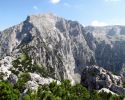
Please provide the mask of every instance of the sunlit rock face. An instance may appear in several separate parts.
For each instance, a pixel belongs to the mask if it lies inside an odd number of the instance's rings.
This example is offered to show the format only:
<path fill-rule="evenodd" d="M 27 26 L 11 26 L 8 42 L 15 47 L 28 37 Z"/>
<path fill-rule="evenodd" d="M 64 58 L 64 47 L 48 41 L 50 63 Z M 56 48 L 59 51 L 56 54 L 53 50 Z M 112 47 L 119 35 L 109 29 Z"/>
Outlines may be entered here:
<path fill-rule="evenodd" d="M 30 48 L 29 49 L 27 53 L 37 62 L 41 64 L 47 68 L 53 74 L 52 77 L 59 80 L 67 79 L 71 80 L 73 84 L 75 83 L 79 83 L 81 80 L 81 74 L 83 70 L 86 66 L 95 65 L 101 66 L 117 74 L 122 73 L 124 77 L 125 63 L 125 51 L 124 53 L 125 47 L 125 27 L 123 26 L 117 26 L 95 27 L 83 27 L 82 25 L 75 21 L 67 20 L 50 13 L 46 13 L 48 14 L 39 14 L 30 16 L 29 15 L 25 21 L 19 24 L 9 28 L 1 32 L 0 33 L 0 56 L 1 60 L 2 58 L 7 56 L 18 57 L 19 54 L 22 49 L 22 47 L 26 46 Z"/>
<path fill-rule="evenodd" d="M 28 16 L 26 20 L 20 24 L 12 27 L 1 32 L 0 37 L 0 45 L 1 43 L 0 54 L 1 58 L 8 55 L 16 57 L 20 51 L 21 47 L 25 45 L 32 47 L 28 52 L 29 55 L 36 61 L 45 66 L 50 70 L 54 69 L 53 73 L 55 78 L 59 80 L 65 79 L 69 79 L 74 83 L 80 82 L 81 77 L 80 76 L 82 70 L 86 65 L 94 63 L 94 56 L 92 51 L 87 44 L 87 42 L 85 39 L 84 35 L 85 35 L 83 26 L 77 22 L 64 19 L 60 17 L 58 17 L 53 14 L 49 13 L 50 14 L 43 14 Z"/>
<path fill-rule="evenodd" d="M 0 80 L 3 80 L 1 79 L 6 80 L 7 80 L 11 74 L 11 71 L 8 69 L 10 69 L 14 66 L 12 66 L 12 62 L 13 58 L 9 56 L 8 56 L 4 57 L 4 58 L 0 60 Z"/>

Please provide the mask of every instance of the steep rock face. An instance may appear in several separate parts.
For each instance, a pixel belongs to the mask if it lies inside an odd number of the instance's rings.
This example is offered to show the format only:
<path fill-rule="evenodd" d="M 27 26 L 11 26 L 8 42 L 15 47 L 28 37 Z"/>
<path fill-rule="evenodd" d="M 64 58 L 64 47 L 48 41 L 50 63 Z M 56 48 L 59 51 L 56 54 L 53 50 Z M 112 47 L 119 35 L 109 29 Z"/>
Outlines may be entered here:
<path fill-rule="evenodd" d="M 86 65 L 94 63 L 94 57 L 93 53 L 90 49 L 84 37 L 84 28 L 78 22 L 66 20 L 62 18 L 56 16 L 52 14 L 41 14 L 39 15 L 34 15 L 27 17 L 26 21 L 18 25 L 5 30 L 0 34 L 0 42 L 1 46 L 0 51 L 1 57 L 3 57 L 7 55 L 16 56 L 17 56 L 21 48 L 25 45 L 29 47 L 31 47 L 29 51 L 28 52 L 31 57 L 36 61 L 45 66 L 49 69 L 48 70 L 52 71 L 54 77 L 60 80 L 64 79 L 68 79 L 72 80 L 73 83 L 78 82 L 80 82 L 80 75 L 82 70 Z"/>
<path fill-rule="evenodd" d="M 114 75 L 110 72 L 106 70 L 101 67 L 97 66 L 93 65 L 95 66 L 88 66 L 84 69 L 82 74 L 81 81 L 84 86 L 88 87 L 89 90 L 93 90 L 94 89 L 99 90 L 103 88 L 105 88 L 109 89 L 114 92 L 118 94 L 125 95 L 125 90 L 122 86 L 123 83 L 122 78 L 123 77 Z"/>
<path fill-rule="evenodd" d="M 125 51 L 124 53 L 125 47 L 125 27 L 123 26 L 114 26 L 98 27 L 94 27 L 88 26 L 90 27 L 85 27 L 86 35 L 86 39 L 88 44 L 90 48 L 94 53 L 95 54 L 96 64 L 100 66 L 102 66 L 108 70 L 112 71 L 113 72 L 118 74 L 120 73 L 124 73 L 125 63 Z"/>

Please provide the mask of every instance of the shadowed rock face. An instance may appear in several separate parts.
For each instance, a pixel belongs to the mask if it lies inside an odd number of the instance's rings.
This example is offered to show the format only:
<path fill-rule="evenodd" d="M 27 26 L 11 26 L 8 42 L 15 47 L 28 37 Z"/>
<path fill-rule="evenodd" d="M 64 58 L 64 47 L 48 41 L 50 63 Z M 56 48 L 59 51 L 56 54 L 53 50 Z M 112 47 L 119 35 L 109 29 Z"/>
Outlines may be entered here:
<path fill-rule="evenodd" d="M 54 69 L 53 76 L 54 77 L 59 80 L 66 79 L 70 79 L 74 83 L 80 82 L 82 70 L 88 65 L 92 65 L 96 64 L 114 72 L 121 72 L 121 70 L 124 70 L 125 54 L 124 52 L 125 48 L 125 41 L 124 30 L 125 28 L 120 26 L 104 27 L 98 28 L 100 27 L 84 27 L 80 24 L 78 22 L 64 19 L 60 17 L 58 17 L 53 14 L 49 13 L 50 14 L 40 14 L 36 15 L 28 16 L 26 20 L 20 24 L 7 29 L 0 33 L 0 58 L 4 57 L 8 55 L 16 57 L 20 52 L 21 46 L 22 48 L 25 44 L 29 47 L 31 47 L 28 53 L 34 60 L 40 63 L 48 68 L 48 70 Z"/>
<path fill-rule="evenodd" d="M 102 66 L 108 70 L 109 70 L 118 74 L 119 73 L 124 73 L 125 63 L 125 51 L 124 53 L 125 47 L 125 27 L 123 26 L 107 26 L 105 27 L 87 27 L 85 28 L 86 32 L 86 39 L 89 46 L 92 51 L 94 51 L 95 55 L 95 57 L 97 65 Z"/>
<path fill-rule="evenodd" d="M 101 67 L 93 65 L 94 66 L 87 66 L 83 71 L 81 79 L 81 83 L 85 86 L 90 90 L 97 89 L 95 90 L 99 90 L 105 88 L 109 89 L 114 92 L 118 94 L 125 95 L 125 90 L 122 86 L 123 83 L 122 78 L 123 77 L 114 75 L 110 72 Z"/>
<path fill-rule="evenodd" d="M 88 87 L 90 89 L 96 89 L 98 90 L 102 88 L 109 88 L 113 85 L 111 84 L 114 84 L 118 86 L 122 86 L 122 78 L 119 76 L 114 75 L 110 72 L 106 70 L 101 67 L 93 65 L 94 66 L 88 66 L 83 70 L 82 77 L 82 83 Z"/>

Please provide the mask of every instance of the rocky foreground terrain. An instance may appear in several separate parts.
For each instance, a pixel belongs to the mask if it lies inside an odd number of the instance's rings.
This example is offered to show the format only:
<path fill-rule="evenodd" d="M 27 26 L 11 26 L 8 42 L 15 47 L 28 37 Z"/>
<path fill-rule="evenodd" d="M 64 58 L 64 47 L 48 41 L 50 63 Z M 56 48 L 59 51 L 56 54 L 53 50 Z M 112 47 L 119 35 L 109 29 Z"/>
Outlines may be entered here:
<path fill-rule="evenodd" d="M 53 81 L 58 81 L 58 85 L 63 79 L 69 79 L 73 85 L 77 83 L 80 83 L 86 86 L 90 90 L 94 89 L 99 90 L 104 88 L 108 89 L 114 93 L 118 94 L 125 95 L 125 88 L 122 87 L 125 82 L 125 26 L 115 26 L 97 27 L 87 26 L 89 27 L 84 27 L 76 21 L 67 20 L 50 13 L 48 14 L 41 14 L 29 16 L 27 18 L 24 22 L 9 28 L 1 32 L 0 33 L 0 75 L 2 80 L 9 80 L 12 84 L 16 84 L 19 76 L 23 71 L 30 73 L 30 80 L 26 82 L 26 87 L 25 92 L 28 89 L 37 90 L 38 86 L 42 84 L 48 84 Z M 29 69 L 30 65 L 26 65 L 26 54 L 31 58 L 27 60 L 31 62 L 31 66 L 39 65 L 40 67 L 45 69 L 45 72 L 41 74 L 40 70 L 34 69 L 35 68 Z M 44 77 L 47 73 L 48 77 Z M 13 61 L 18 61 L 18 64 Z"/>

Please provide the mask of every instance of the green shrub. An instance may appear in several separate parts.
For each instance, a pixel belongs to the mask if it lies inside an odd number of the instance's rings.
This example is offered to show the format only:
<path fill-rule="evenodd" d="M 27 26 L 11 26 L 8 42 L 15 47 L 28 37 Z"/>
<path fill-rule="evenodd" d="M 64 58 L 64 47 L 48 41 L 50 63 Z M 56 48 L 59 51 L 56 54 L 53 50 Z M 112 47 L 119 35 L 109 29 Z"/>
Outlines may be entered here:
<path fill-rule="evenodd" d="M 105 91 L 103 91 L 99 93 L 99 97 L 100 96 L 102 100 L 123 100 L 124 97 L 122 96 L 112 95 L 114 94 L 103 92 Z"/>
<path fill-rule="evenodd" d="M 37 92 L 35 93 L 31 92 L 33 91 L 28 91 L 26 95 L 21 99 L 26 100 L 123 100 L 124 97 L 122 96 L 118 96 L 110 94 L 112 93 L 107 93 L 103 91 L 101 93 L 95 92 L 97 91 L 90 92 L 84 87 L 80 84 L 77 84 L 73 86 L 71 86 L 70 81 L 66 80 L 62 82 L 58 86 L 57 82 L 53 82 L 48 85 L 44 85 L 39 87 Z M 13 87 L 12 85 L 7 82 L 0 82 L 0 100 L 19 100 L 20 96 L 20 95 L 23 90 L 21 90 L 19 89 L 23 88 L 24 84 L 21 83 L 24 83 L 29 80 L 27 79 L 29 78 L 27 74 L 23 74 L 19 80 L 21 80 L 16 84 L 18 84 L 17 87 Z M 20 90 L 20 92 L 18 91 Z"/>
<path fill-rule="evenodd" d="M 125 81 L 123 84 L 123 88 L 125 88 Z"/>
<path fill-rule="evenodd" d="M 34 73 L 34 72 L 39 74 L 43 76 L 44 77 L 50 77 L 48 76 L 52 77 L 53 76 L 53 72 L 54 72 L 53 68 L 49 67 L 46 69 L 43 65 L 36 62 L 32 63 L 32 61 L 31 57 L 29 57 L 27 53 L 23 53 L 18 57 L 20 58 L 15 59 L 12 63 L 14 68 L 16 69 L 13 70 L 11 69 L 12 72 L 17 75 L 21 72 L 26 72 L 24 73 L 29 72 Z"/>
<path fill-rule="evenodd" d="M 7 82 L 2 82 L 1 80 L 0 85 L 0 100 L 19 100 L 19 91 L 14 89 L 13 88 L 11 84 Z"/>
<path fill-rule="evenodd" d="M 87 100 L 87 99 L 89 100 L 90 96 L 90 95 L 87 89 L 81 85 L 80 84 L 74 85 L 76 86 L 71 86 L 70 81 L 68 80 L 66 80 L 62 82 L 60 83 L 62 84 L 58 85 L 57 82 L 53 82 L 48 85 L 45 86 L 44 84 L 44 87 L 39 88 L 38 93 L 41 99 L 41 100 L 45 99 L 46 100 L 48 98 L 51 100 Z"/>
<path fill-rule="evenodd" d="M 95 91 L 91 91 L 90 96 L 90 100 L 102 100 L 100 95 Z"/>
<path fill-rule="evenodd" d="M 24 97 L 23 95 L 23 100 L 31 100 L 29 95 L 25 95 Z"/>
<path fill-rule="evenodd" d="M 21 74 L 15 86 L 14 87 L 14 88 L 19 89 L 20 92 L 22 93 L 24 91 L 25 87 L 25 83 L 30 80 L 30 75 L 28 73 L 25 73 Z"/>

